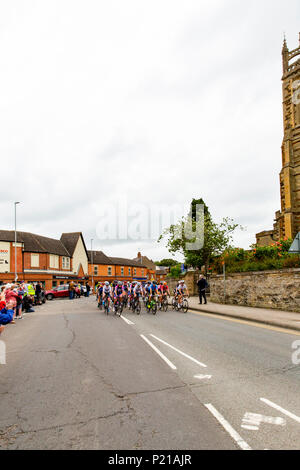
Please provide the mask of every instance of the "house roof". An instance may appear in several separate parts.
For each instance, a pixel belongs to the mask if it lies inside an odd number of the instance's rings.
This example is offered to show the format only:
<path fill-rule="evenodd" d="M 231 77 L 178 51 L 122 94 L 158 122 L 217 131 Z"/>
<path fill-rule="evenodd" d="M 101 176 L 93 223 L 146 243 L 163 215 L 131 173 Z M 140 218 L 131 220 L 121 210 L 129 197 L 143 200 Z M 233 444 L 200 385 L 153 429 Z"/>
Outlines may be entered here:
<path fill-rule="evenodd" d="M 81 237 L 87 255 L 88 257 L 88 252 L 85 245 L 84 239 L 82 235 L 82 232 L 73 232 L 71 233 L 63 233 L 60 240 L 67 249 L 71 256 L 73 256 L 75 250 L 78 242 L 78 239 Z"/>
<path fill-rule="evenodd" d="M 110 258 L 105 255 L 102 251 L 88 250 L 88 259 L 90 263 L 93 259 L 93 264 L 102 264 L 109 265 L 113 264 Z M 91 253 L 93 253 L 93 256 L 91 256 Z"/>
<path fill-rule="evenodd" d="M 24 243 L 24 251 L 26 252 L 47 253 L 59 255 L 66 256 L 70 257 L 70 253 L 61 241 L 47 237 L 27 232 L 23 232 L 17 231 L 17 243 Z M 14 242 L 15 238 L 15 232 L 13 231 L 0 230 L 0 240 Z"/>
<path fill-rule="evenodd" d="M 138 257 L 135 257 L 133 261 L 137 262 L 139 266 L 143 265 L 149 269 L 154 271 L 156 270 L 156 266 L 155 263 L 146 256 L 142 256 Z"/>
<path fill-rule="evenodd" d="M 112 264 L 114 265 L 125 266 L 137 267 L 146 268 L 146 266 L 134 260 L 123 258 L 114 257 L 110 257 L 111 263 Z"/>

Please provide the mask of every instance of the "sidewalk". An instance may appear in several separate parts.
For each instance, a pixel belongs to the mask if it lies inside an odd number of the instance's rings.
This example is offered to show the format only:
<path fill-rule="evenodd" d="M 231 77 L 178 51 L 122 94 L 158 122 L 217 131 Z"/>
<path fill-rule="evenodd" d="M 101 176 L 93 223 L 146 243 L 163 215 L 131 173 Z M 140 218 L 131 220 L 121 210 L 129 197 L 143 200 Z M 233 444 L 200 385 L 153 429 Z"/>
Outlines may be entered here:
<path fill-rule="evenodd" d="M 207 305 L 199 305 L 199 297 L 191 297 L 187 300 L 189 301 L 190 310 L 205 312 L 244 320 L 256 322 L 283 328 L 300 331 L 300 313 L 271 309 L 248 307 L 242 306 L 218 304 L 209 302 L 209 299 Z"/>

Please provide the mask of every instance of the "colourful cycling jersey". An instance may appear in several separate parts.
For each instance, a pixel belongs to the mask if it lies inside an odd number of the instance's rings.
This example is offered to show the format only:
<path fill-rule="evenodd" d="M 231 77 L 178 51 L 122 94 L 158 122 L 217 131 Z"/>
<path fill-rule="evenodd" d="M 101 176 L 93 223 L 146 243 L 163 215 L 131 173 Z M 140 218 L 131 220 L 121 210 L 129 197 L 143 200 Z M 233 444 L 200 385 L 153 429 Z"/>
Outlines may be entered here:
<path fill-rule="evenodd" d="M 103 295 L 111 295 L 111 287 L 109 286 L 104 286 L 103 291 Z"/>
<path fill-rule="evenodd" d="M 133 291 L 135 295 L 136 294 L 142 294 L 142 286 L 138 286 L 136 285 Z"/>
<path fill-rule="evenodd" d="M 121 286 L 116 286 L 114 292 L 115 296 L 119 296 L 123 294 L 123 287 Z"/>

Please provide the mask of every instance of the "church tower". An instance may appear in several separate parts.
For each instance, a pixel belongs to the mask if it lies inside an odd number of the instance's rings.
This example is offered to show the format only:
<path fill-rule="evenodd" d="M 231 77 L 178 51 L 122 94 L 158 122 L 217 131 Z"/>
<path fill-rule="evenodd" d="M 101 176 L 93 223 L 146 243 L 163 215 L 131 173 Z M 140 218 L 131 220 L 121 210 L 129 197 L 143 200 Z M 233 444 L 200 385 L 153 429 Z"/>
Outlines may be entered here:
<path fill-rule="evenodd" d="M 280 186 L 281 210 L 276 212 L 274 228 L 272 231 L 268 231 L 262 232 L 256 235 L 258 245 L 266 245 L 282 238 L 294 238 L 300 230 L 300 33 L 299 36 L 299 45 L 296 49 L 289 51 L 285 38 L 283 43 L 282 54 L 283 73 L 282 80 L 283 106 L 283 120 L 284 134 L 282 146 L 282 169 L 280 173 Z"/>

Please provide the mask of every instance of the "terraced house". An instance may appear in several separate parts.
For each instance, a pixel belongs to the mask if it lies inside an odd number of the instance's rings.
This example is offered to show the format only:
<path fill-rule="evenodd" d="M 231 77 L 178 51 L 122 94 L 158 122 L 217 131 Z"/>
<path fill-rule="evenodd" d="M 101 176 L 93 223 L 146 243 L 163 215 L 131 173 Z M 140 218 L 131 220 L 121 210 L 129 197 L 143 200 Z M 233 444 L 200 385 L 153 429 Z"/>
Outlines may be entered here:
<path fill-rule="evenodd" d="M 17 231 L 17 243 L 15 244 L 15 231 L 0 230 L 0 284 L 15 281 L 15 269 L 18 281 L 34 282 L 41 281 L 47 290 L 60 284 L 65 284 L 72 280 L 80 283 L 101 281 L 118 279 L 123 280 L 137 280 L 144 281 L 152 278 L 152 272 L 139 261 L 122 258 L 108 257 L 101 251 L 87 251 L 82 232 L 63 233 L 60 240 L 26 232 Z M 15 251 L 17 260 L 15 264 Z"/>

